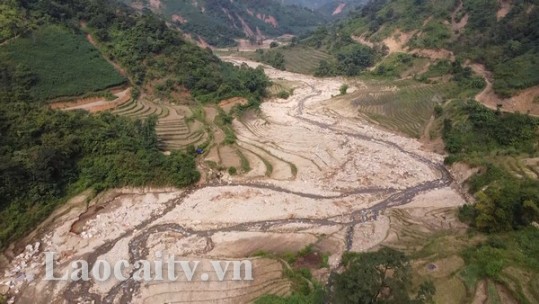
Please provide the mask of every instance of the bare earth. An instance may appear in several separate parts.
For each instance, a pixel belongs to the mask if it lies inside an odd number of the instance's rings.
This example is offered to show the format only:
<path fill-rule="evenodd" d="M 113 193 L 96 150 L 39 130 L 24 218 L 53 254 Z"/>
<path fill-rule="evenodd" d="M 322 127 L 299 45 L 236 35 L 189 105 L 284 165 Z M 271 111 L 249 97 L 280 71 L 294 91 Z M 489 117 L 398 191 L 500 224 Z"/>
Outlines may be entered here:
<path fill-rule="evenodd" d="M 343 79 L 322 79 L 265 68 L 269 78 L 293 81 L 299 83 L 290 99 L 272 99 L 262 104 L 260 115 L 233 121 L 239 144 L 254 170 L 247 175 L 224 178 L 221 183 L 215 182 L 186 189 L 126 189 L 110 191 L 90 201 L 89 207 L 99 211 L 85 217 L 80 217 L 88 208 L 82 199 L 65 204 L 66 211 L 58 214 L 48 223 L 24 241 L 25 249 L 12 259 L 0 278 L 0 286 L 8 286 L 8 296 L 18 303 L 200 303 L 248 303 L 265 293 L 285 295 L 290 293 L 290 282 L 281 274 L 285 266 L 280 260 L 254 257 L 254 253 L 261 251 L 280 253 L 296 251 L 310 244 L 330 255 L 329 262 L 331 272 L 338 267 L 342 253 L 348 250 L 365 251 L 393 238 L 391 211 L 404 212 L 429 223 L 433 227 L 447 226 L 435 210 L 452 207 L 465 203 L 454 187 L 453 179 L 442 163 L 443 156 L 421 150 L 421 142 L 381 130 L 357 118 L 356 113 L 347 113 L 346 107 L 331 104 L 332 95 L 337 95 Z M 198 271 L 193 281 L 136 282 L 132 280 L 99 282 L 44 282 L 44 254 L 47 250 L 57 252 L 58 275 L 69 268 L 71 260 L 86 259 L 92 266 L 98 258 L 113 262 L 120 260 L 155 259 L 158 251 L 188 260 L 201 260 L 202 268 L 207 270 L 209 259 L 227 260 L 237 258 L 252 260 L 254 281 L 235 282 L 227 275 L 223 283 L 212 276 L 205 282 Z M 238 65 L 245 60 L 233 58 L 223 58 Z M 70 232 L 75 223 L 81 233 Z M 132 269 L 127 269 L 126 275 L 132 276 Z M 245 62 L 253 67 L 259 63 Z"/>

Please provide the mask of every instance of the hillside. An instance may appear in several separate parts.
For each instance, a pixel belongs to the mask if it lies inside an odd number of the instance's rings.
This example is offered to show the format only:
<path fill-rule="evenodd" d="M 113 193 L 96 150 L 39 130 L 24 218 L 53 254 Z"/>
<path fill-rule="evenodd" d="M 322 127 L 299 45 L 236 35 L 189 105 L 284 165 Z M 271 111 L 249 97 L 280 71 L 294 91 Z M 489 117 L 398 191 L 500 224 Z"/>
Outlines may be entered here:
<path fill-rule="evenodd" d="M 351 18 L 342 24 L 342 33 L 374 43 L 383 43 L 392 51 L 397 47 L 410 51 L 427 49 L 436 50 L 447 49 L 463 61 L 468 60 L 485 65 L 488 70 L 492 72 L 492 79 L 495 92 L 504 98 L 539 84 L 539 51 L 538 47 L 539 35 L 539 2 L 522 0 L 508 1 L 484 0 L 424 1 L 412 1 L 402 0 L 396 1 L 376 0 L 354 13 Z"/>
<path fill-rule="evenodd" d="M 123 0 L 129 5 L 139 10 L 148 9 L 162 16 L 172 25 L 180 29 L 201 45 L 210 45 L 219 47 L 235 45 L 238 38 L 248 39 L 255 43 L 268 37 L 276 37 L 286 34 L 300 34 L 325 23 L 325 19 L 322 15 L 304 7 L 283 5 L 278 1 L 255 0 L 223 1 L 215 0 L 193 1 L 180 1 L 164 0 L 160 1 L 148 0 Z"/>
<path fill-rule="evenodd" d="M 169 158 L 160 151 L 163 146 L 162 139 L 156 136 L 157 117 L 148 114 L 143 121 L 132 117 L 121 117 L 107 113 L 92 115 L 84 111 L 64 112 L 50 110 L 47 106 L 51 100 L 61 97 L 68 99 L 104 97 L 98 102 L 106 108 L 117 105 L 115 99 L 125 102 L 138 99 L 141 95 L 154 93 L 171 102 L 187 104 L 197 102 L 216 103 L 223 99 L 241 96 L 255 103 L 264 95 L 267 80 L 262 71 L 245 67 L 239 68 L 221 61 L 210 52 L 182 39 L 178 33 L 168 28 L 164 22 L 151 15 L 139 15 L 127 7 L 113 3 L 58 0 L 44 3 L 40 1 L 8 1 L 3 3 L 0 20 L 10 25 L 2 34 L 0 49 L 0 155 L 1 163 L 0 178 L 3 182 L 0 188 L 0 248 L 27 232 L 52 212 L 65 197 L 83 189 L 92 188 L 98 191 L 112 187 L 152 185 L 186 186 L 197 181 L 200 176 L 196 169 L 193 155 L 180 151 L 172 152 Z M 115 97 L 108 88 L 123 86 Z"/>

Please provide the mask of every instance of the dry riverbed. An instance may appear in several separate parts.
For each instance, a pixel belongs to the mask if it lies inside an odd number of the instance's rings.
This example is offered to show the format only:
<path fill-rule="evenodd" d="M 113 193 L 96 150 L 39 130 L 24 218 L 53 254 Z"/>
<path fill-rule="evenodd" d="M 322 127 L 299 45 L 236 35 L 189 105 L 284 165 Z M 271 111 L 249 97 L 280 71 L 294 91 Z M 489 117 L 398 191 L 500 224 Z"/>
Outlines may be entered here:
<path fill-rule="evenodd" d="M 239 145 L 251 163 L 252 171 L 244 176 L 225 176 L 221 181 L 186 189 L 125 189 L 109 191 L 90 201 L 91 213 L 85 201 L 79 197 L 66 204 L 61 212 L 56 212 L 51 221 L 26 240 L 26 249 L 11 259 L 0 279 L 2 290 L 17 303 L 145 303 L 193 302 L 247 303 L 266 293 L 285 295 L 290 293 L 290 282 L 281 274 L 285 266 L 278 260 L 254 256 L 259 251 L 282 253 L 298 251 L 310 244 L 328 255 L 330 271 L 338 267 L 342 253 L 348 250 L 363 251 L 374 248 L 389 237 L 393 237 L 388 209 L 403 208 L 427 221 L 432 215 L 432 224 L 444 228 L 444 219 L 429 211 L 463 204 L 464 200 L 453 187 L 453 179 L 442 163 L 442 156 L 422 150 L 418 141 L 381 130 L 358 118 L 357 113 L 348 113 L 345 108 L 336 108 L 331 102 L 332 95 L 338 95 L 343 79 L 321 79 L 267 68 L 266 72 L 270 78 L 291 81 L 298 84 L 289 100 L 273 99 L 263 103 L 260 115 L 233 121 Z M 228 273 L 223 283 L 211 276 L 207 282 L 197 275 L 191 283 L 185 280 L 150 282 L 121 281 L 53 282 L 44 280 L 44 254 L 48 251 L 55 251 L 58 275 L 69 269 L 73 260 L 86 259 L 92 267 L 96 260 L 108 261 L 154 259 L 172 254 L 184 260 L 198 260 L 209 270 L 205 261 L 243 259 L 253 262 L 253 281 L 234 281 Z M 243 59 L 223 58 L 240 65 Z M 131 276 L 134 269 L 127 268 L 124 275 Z M 246 62 L 254 67 L 258 63 Z M 268 163 L 273 170 L 268 173 Z"/>

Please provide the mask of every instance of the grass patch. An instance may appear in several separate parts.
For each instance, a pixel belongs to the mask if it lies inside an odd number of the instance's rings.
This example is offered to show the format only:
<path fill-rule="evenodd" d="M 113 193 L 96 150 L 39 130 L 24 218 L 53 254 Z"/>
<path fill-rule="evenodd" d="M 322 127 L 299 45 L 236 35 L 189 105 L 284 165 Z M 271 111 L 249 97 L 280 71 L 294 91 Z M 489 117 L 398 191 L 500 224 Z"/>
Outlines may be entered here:
<path fill-rule="evenodd" d="M 313 75 L 319 65 L 320 61 L 325 60 L 331 60 L 332 56 L 324 51 L 318 50 L 308 46 L 300 45 L 288 46 L 276 48 L 273 50 L 277 50 L 284 56 L 284 66 L 286 70 L 290 72 Z M 252 60 L 256 60 L 258 56 L 253 52 L 240 52 L 238 55 L 245 57 Z"/>
<path fill-rule="evenodd" d="M 422 65 L 426 64 L 428 59 L 418 57 L 405 53 L 395 53 L 389 55 L 382 60 L 375 69 L 372 74 L 378 76 L 393 78 L 398 78 L 402 77 L 405 72 L 413 69 L 415 70 Z"/>
<path fill-rule="evenodd" d="M 245 156 L 240 150 L 236 150 L 237 154 L 240 159 L 241 164 L 241 168 L 244 174 L 248 172 L 252 170 L 251 169 L 250 164 L 248 160 Z"/>

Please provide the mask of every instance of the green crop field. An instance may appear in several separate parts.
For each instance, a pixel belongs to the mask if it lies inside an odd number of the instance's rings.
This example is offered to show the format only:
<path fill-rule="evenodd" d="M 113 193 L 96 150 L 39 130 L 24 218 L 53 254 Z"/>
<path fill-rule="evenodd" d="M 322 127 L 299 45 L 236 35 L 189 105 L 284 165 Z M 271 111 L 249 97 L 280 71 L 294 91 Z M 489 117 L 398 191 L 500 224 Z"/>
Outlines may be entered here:
<path fill-rule="evenodd" d="M 332 56 L 324 52 L 308 47 L 298 46 L 293 47 L 278 49 L 284 55 L 285 59 L 285 66 L 287 71 L 298 73 L 307 74 L 313 74 L 317 67 L 318 67 L 321 60 L 330 60 Z"/>
<path fill-rule="evenodd" d="M 285 69 L 291 72 L 305 74 L 313 74 L 318 66 L 321 60 L 330 60 L 334 57 L 327 53 L 307 46 L 298 46 L 277 48 L 272 49 L 282 54 L 283 54 L 285 62 Z M 222 55 L 237 55 L 248 59 L 257 61 L 259 58 L 255 52 L 218 52 Z"/>
<path fill-rule="evenodd" d="M 36 79 L 36 84 L 30 89 L 30 95 L 38 100 L 44 100 L 67 96 L 76 96 L 91 92 L 97 91 L 121 84 L 127 81 L 101 55 L 81 34 L 76 34 L 63 27 L 54 25 L 47 25 L 24 37 L 18 38 L 0 47 L 0 56 L 7 59 L 16 66 L 25 66 Z"/>
<path fill-rule="evenodd" d="M 442 102 L 446 97 L 447 92 L 452 89 L 451 84 L 426 85 L 409 82 L 383 82 L 369 84 L 369 90 L 362 90 L 337 98 L 340 99 L 347 99 L 357 108 L 359 113 L 374 122 L 382 126 L 395 131 L 401 132 L 409 136 L 419 138 L 423 132 L 426 125 L 434 112 L 434 106 Z"/>

